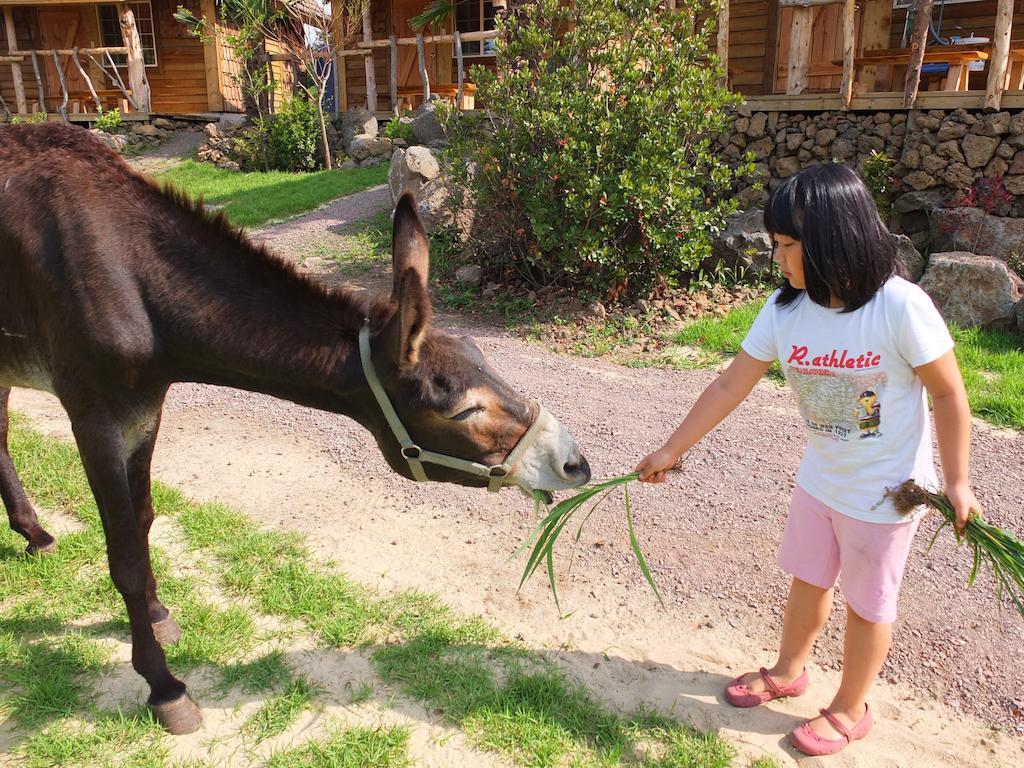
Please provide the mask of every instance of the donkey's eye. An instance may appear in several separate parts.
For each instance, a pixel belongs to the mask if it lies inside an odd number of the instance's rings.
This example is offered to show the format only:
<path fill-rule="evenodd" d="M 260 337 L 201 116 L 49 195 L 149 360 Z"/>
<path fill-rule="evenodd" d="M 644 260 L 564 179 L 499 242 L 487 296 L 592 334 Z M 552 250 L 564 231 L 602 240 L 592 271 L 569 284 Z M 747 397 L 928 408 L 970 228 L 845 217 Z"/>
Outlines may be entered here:
<path fill-rule="evenodd" d="M 480 411 L 484 410 L 483 406 L 479 405 L 474 405 L 457 413 L 451 417 L 452 420 L 461 421 Z"/>

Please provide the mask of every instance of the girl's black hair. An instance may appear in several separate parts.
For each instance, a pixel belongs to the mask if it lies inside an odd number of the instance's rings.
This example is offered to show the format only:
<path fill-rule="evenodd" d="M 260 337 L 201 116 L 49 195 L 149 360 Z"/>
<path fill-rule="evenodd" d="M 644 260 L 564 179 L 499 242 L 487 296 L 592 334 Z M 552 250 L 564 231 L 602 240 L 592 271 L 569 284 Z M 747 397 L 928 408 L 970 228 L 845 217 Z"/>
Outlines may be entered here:
<path fill-rule="evenodd" d="M 895 241 L 881 220 L 869 190 L 857 174 L 845 164 L 830 163 L 806 169 L 788 179 L 771 194 L 764 211 L 765 226 L 770 236 L 777 234 L 799 240 L 802 246 L 805 289 L 796 289 L 786 281 L 776 302 L 781 306 L 787 306 L 796 300 L 804 290 L 812 301 L 824 307 L 830 307 L 833 294 L 843 303 L 843 312 L 851 312 L 866 304 L 890 277 L 899 272 Z"/>

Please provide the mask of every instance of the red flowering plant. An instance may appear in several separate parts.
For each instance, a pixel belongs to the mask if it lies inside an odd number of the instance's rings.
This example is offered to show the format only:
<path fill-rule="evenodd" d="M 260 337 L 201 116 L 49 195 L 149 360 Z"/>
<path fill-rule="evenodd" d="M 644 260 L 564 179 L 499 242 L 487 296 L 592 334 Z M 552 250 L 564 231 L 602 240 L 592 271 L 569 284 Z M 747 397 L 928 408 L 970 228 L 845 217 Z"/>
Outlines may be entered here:
<path fill-rule="evenodd" d="M 951 238 L 953 250 L 959 249 L 961 242 L 965 249 L 976 254 L 979 249 L 986 250 L 990 245 L 985 235 L 986 224 L 988 215 L 1004 215 L 1014 201 L 1014 196 L 1006 189 L 1001 176 L 978 179 L 966 189 L 957 193 L 952 197 L 948 206 L 951 210 L 941 226 L 942 231 Z M 979 216 L 971 213 L 971 209 L 978 209 L 986 215 Z"/>

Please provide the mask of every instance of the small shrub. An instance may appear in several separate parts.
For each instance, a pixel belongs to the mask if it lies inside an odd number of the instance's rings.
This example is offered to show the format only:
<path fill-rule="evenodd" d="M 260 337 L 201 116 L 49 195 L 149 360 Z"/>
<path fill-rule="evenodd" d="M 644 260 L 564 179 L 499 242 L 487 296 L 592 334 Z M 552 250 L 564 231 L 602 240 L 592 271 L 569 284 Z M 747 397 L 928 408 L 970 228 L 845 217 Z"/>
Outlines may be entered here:
<path fill-rule="evenodd" d="M 390 139 L 399 139 L 410 143 L 413 139 L 413 129 L 411 123 L 402 123 L 399 118 L 392 118 L 384 128 L 383 135 Z"/>
<path fill-rule="evenodd" d="M 99 130 L 109 134 L 119 133 L 123 127 L 122 118 L 122 113 L 117 109 L 112 109 L 104 111 L 101 106 L 97 110 L 98 115 L 94 125 Z"/>
<path fill-rule="evenodd" d="M 269 119 L 268 151 L 271 165 L 279 170 L 294 171 L 312 171 L 320 167 L 320 154 L 318 150 L 320 128 L 316 106 L 310 101 L 296 96 L 285 102 L 275 115 Z"/>
<path fill-rule="evenodd" d="M 885 153 L 873 150 L 863 165 L 862 176 L 866 185 L 870 191 L 882 217 L 886 222 L 891 217 L 892 209 L 891 197 L 896 181 L 892 173 L 895 161 Z"/>
<path fill-rule="evenodd" d="M 736 208 L 733 191 L 739 178 L 752 174 L 752 161 L 733 169 L 717 150 L 717 137 L 729 129 L 728 107 L 738 100 L 720 85 L 721 65 L 709 50 L 707 29 L 699 26 L 700 8 L 689 6 L 686 13 L 664 13 L 661 0 L 593 0 L 568 6 L 558 0 L 534 0 L 500 21 L 495 73 L 478 66 L 471 70 L 479 100 L 488 106 L 487 117 L 453 115 L 447 125 L 454 168 L 470 166 L 477 171 L 462 180 L 475 194 L 489 230 L 474 246 L 497 273 L 517 275 L 531 282 L 565 282 L 612 297 L 643 294 L 660 284 L 695 271 L 710 256 L 710 236 Z"/>
<path fill-rule="evenodd" d="M 27 115 L 13 115 L 11 119 L 11 124 L 42 124 L 47 122 L 49 116 L 44 111 Z"/>

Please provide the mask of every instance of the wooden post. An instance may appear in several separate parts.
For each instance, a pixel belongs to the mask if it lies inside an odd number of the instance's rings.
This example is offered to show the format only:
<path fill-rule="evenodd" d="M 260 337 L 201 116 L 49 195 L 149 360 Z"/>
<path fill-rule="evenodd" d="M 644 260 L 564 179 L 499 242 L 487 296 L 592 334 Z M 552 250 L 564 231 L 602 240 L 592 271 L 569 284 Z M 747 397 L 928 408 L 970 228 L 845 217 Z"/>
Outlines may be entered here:
<path fill-rule="evenodd" d="M 429 77 L 426 66 L 424 39 L 423 33 L 421 31 L 416 37 L 416 45 L 419 70 L 423 87 L 423 98 L 424 102 L 429 101 L 431 95 Z"/>
<path fill-rule="evenodd" d="M 844 53 L 843 60 L 843 76 L 840 91 L 842 107 L 844 111 L 849 109 L 852 97 L 855 76 L 854 67 L 854 57 L 856 45 L 855 38 L 855 13 L 856 9 L 855 0 L 845 0 L 842 11 L 842 26 Z"/>
<path fill-rule="evenodd" d="M 916 100 L 927 37 L 934 0 L 915 0 L 915 19 L 905 83 L 903 107 L 908 109 L 913 107 Z"/>
<path fill-rule="evenodd" d="M 16 106 L 19 113 L 27 114 L 28 110 L 21 67 L 20 63 L 12 62 L 12 78 L 15 92 Z M 14 53 L 18 51 L 17 45 L 16 32 L 13 19 L 13 9 L 9 6 L 5 6 L 3 10 L 4 14 L 5 30 L 8 43 L 8 51 Z"/>
<path fill-rule="evenodd" d="M 221 83 L 220 59 L 218 50 L 219 42 L 219 34 L 217 14 L 214 0 L 201 0 L 200 7 L 201 17 L 206 25 L 206 34 L 202 39 L 207 100 L 209 110 L 213 112 L 224 112 L 224 101 Z"/>
<path fill-rule="evenodd" d="M 59 81 L 61 87 L 62 99 L 62 103 L 58 106 L 58 110 L 64 122 L 68 124 L 67 107 L 69 100 L 69 95 L 65 78 L 56 50 L 52 50 L 51 53 L 55 68 L 56 68 Z"/>
<path fill-rule="evenodd" d="M 390 55 L 389 64 L 390 96 L 393 112 L 396 116 L 399 114 L 398 91 L 397 81 L 398 77 L 398 48 L 396 38 L 393 34 L 389 39 L 389 51 Z"/>
<path fill-rule="evenodd" d="M 330 34 L 334 53 L 334 68 L 333 75 L 335 86 L 335 113 L 347 111 L 347 87 L 346 79 L 347 63 L 344 57 L 338 54 L 345 48 L 346 28 L 343 3 L 339 2 L 331 2 Z"/>
<path fill-rule="evenodd" d="M 892 19 L 892 0 L 863 0 L 862 7 L 861 41 L 858 51 L 868 51 L 889 48 Z M 861 78 L 854 83 L 855 92 L 859 94 L 872 92 L 876 90 L 891 91 L 891 86 L 887 81 L 880 89 L 878 85 L 879 71 L 891 71 L 891 67 L 886 66 L 880 67 L 876 65 L 863 67 Z"/>
<path fill-rule="evenodd" d="M 372 114 L 378 110 L 377 100 L 377 91 L 374 58 L 372 54 L 364 58 L 364 63 L 367 91 L 367 108 Z M 370 7 L 372 3 L 366 2 L 363 9 L 362 18 L 363 42 L 372 42 L 373 36 Z"/>
<path fill-rule="evenodd" d="M 45 94 L 37 53 L 34 50 L 30 52 L 33 70 L 37 85 L 39 101 L 39 111 L 46 113 Z"/>
<path fill-rule="evenodd" d="M 768 0 L 764 65 L 762 83 L 762 90 L 765 95 L 771 95 L 775 93 L 777 78 L 779 42 L 779 20 L 780 12 L 778 0 Z"/>
<path fill-rule="evenodd" d="M 141 42 L 136 25 L 134 15 L 128 3 L 121 3 L 119 9 L 120 23 L 124 45 L 127 50 L 129 84 L 134 102 L 138 110 L 147 113 L 151 111 L 151 101 L 149 84 L 146 75 Z"/>
<path fill-rule="evenodd" d="M 999 110 L 1005 85 L 1014 5 L 1014 0 L 998 0 L 997 10 L 992 45 L 992 56 L 989 66 L 985 103 L 984 107 Z"/>
<path fill-rule="evenodd" d="M 722 5 L 718 18 L 717 45 L 717 54 L 721 63 L 723 74 L 720 83 L 721 87 L 728 87 L 729 39 L 729 4 L 730 0 L 722 0 Z"/>
<path fill-rule="evenodd" d="M 810 51 L 814 9 L 810 7 L 794 7 L 793 11 L 790 41 L 786 91 L 787 95 L 797 95 L 803 92 L 807 86 L 807 74 Z"/>
<path fill-rule="evenodd" d="M 454 46 L 457 64 L 457 87 L 456 104 L 458 109 L 462 109 L 465 73 L 463 52 L 461 35 L 457 28 L 454 32 Z"/>
<path fill-rule="evenodd" d="M 71 57 L 79 73 L 86 83 L 96 105 L 98 113 L 102 108 L 102 104 L 96 92 L 91 79 L 83 66 L 79 57 L 79 49 L 75 46 Z"/>
<path fill-rule="evenodd" d="M 106 51 L 105 55 L 110 67 L 110 72 L 108 73 L 115 82 L 119 89 L 125 97 L 122 101 L 125 107 L 121 112 L 128 112 L 128 104 L 133 109 L 138 110 L 138 106 L 134 99 L 134 96 L 130 93 L 125 85 L 109 51 Z M 90 54 L 90 60 L 96 61 Z M 98 65 L 106 72 L 102 64 Z"/>

